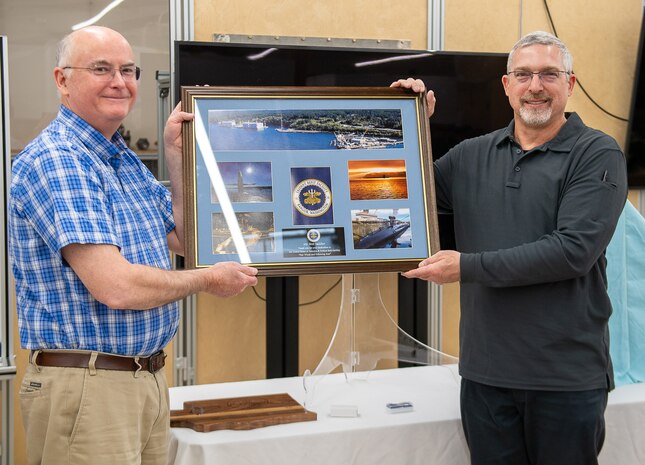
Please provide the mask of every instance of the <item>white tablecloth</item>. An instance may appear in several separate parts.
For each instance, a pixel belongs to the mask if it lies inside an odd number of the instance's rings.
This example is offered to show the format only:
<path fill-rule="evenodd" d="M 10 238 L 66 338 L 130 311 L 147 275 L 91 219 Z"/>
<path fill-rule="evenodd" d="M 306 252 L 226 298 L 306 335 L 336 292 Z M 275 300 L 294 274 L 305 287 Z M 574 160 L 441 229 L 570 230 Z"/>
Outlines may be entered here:
<path fill-rule="evenodd" d="M 313 396 L 307 400 L 307 408 L 318 413 L 318 421 L 280 425 L 245 431 L 219 431 L 199 433 L 187 428 L 172 428 L 170 463 L 176 465 L 336 464 L 371 465 L 376 464 L 401 465 L 469 465 L 469 456 L 459 418 L 459 379 L 456 366 L 434 366 L 375 371 L 366 376 L 358 373 L 348 384 L 342 374 L 328 375 L 317 382 Z M 601 465 L 645 465 L 645 385 L 624 385 L 611 393 L 607 413 L 607 437 L 601 457 Z M 170 388 L 171 409 L 182 409 L 183 401 L 287 392 L 301 404 L 306 400 L 301 377 Z M 358 408 L 359 416 L 355 418 L 337 418 L 328 416 L 331 405 L 352 405 Z M 385 403 L 411 401 L 414 407 L 412 412 L 392 414 L 386 412 Z"/>

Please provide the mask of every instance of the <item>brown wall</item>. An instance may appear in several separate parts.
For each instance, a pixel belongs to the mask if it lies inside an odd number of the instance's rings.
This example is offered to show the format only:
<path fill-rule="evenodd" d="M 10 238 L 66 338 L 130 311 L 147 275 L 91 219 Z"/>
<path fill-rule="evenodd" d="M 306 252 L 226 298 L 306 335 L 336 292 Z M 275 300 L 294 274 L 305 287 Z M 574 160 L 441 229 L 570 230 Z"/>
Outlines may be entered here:
<path fill-rule="evenodd" d="M 266 347 L 264 302 L 249 289 L 241 295 L 228 299 L 223 299 L 201 293 L 197 300 L 197 355 L 196 380 L 198 384 L 265 378 L 265 369 Z M 266 280 L 262 278 L 255 291 L 264 299 Z"/>
<path fill-rule="evenodd" d="M 277 0 L 266 2 L 261 2 L 250 0 L 195 0 L 195 40 L 211 41 L 214 33 L 322 37 L 385 39 L 411 39 L 413 48 L 426 48 L 426 28 L 427 2 L 423 0 L 410 0 L 403 9 L 401 4 L 384 0 L 355 0 L 351 1 L 339 0 L 312 1 L 304 0 Z"/>

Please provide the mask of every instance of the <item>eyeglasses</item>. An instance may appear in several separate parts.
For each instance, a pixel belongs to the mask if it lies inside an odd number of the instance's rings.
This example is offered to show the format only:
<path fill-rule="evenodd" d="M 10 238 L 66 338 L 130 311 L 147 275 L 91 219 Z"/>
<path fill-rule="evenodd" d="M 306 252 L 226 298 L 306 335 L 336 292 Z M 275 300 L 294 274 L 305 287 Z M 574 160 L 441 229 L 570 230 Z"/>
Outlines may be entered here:
<path fill-rule="evenodd" d="M 557 81 L 560 74 L 570 74 L 569 72 L 560 70 L 553 70 L 534 72 L 523 70 L 517 70 L 508 72 L 509 75 L 514 75 L 515 79 L 520 83 L 526 83 L 533 80 L 532 79 L 534 75 L 538 76 L 541 82 L 546 83 L 553 83 Z"/>
<path fill-rule="evenodd" d="M 89 71 L 101 81 L 109 81 L 113 79 L 118 69 L 124 81 L 130 81 L 139 80 L 141 74 L 141 70 L 139 67 L 132 65 L 123 66 L 119 68 L 116 68 L 110 65 L 98 65 L 91 67 L 78 67 L 66 66 L 61 69 L 83 69 Z"/>

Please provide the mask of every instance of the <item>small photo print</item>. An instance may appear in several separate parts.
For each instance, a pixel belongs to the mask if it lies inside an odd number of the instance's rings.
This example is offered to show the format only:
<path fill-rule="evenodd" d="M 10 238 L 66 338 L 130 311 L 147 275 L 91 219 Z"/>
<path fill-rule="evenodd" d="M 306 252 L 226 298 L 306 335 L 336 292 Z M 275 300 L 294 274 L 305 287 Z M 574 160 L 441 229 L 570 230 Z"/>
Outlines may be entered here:
<path fill-rule="evenodd" d="M 245 212 L 241 213 L 235 213 L 235 217 L 240 229 L 244 243 L 249 253 L 268 253 L 275 252 L 274 217 L 272 212 Z M 212 213 L 212 254 L 234 254 L 238 253 L 229 226 L 223 213 Z"/>
<path fill-rule="evenodd" d="M 395 208 L 393 209 L 372 209 L 352 210 L 351 214 L 352 218 L 352 228 L 354 249 L 412 248 L 412 236 L 410 226 L 410 213 L 408 208 Z"/>
<path fill-rule="evenodd" d="M 217 165 L 223 180 L 225 189 L 230 201 L 242 203 L 272 202 L 272 183 L 271 162 L 218 162 Z M 211 203 L 220 203 L 212 184 L 211 183 Z"/>
<path fill-rule="evenodd" d="M 350 196 L 351 200 L 373 200 L 408 199 L 407 178 L 405 160 L 349 160 L 348 165 Z"/>

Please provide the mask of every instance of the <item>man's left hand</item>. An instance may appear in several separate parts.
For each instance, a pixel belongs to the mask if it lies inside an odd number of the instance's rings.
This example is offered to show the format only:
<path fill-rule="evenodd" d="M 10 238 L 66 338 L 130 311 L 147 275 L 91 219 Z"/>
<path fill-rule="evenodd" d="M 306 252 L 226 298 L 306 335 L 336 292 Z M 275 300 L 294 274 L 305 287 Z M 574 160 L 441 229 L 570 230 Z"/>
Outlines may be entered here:
<path fill-rule="evenodd" d="M 426 91 L 426 87 L 423 81 L 419 79 L 408 78 L 406 79 L 400 79 L 390 84 L 390 87 L 399 88 L 406 88 L 411 90 L 417 93 L 422 94 Z M 430 118 L 433 114 L 435 110 L 436 100 L 433 90 L 427 90 L 426 97 L 426 107 L 427 117 Z"/>
<path fill-rule="evenodd" d="M 436 283 L 441 284 L 456 282 L 460 281 L 460 253 L 452 250 L 443 250 L 420 262 L 417 268 L 401 274 L 408 278 L 417 278 Z"/>
<path fill-rule="evenodd" d="M 173 110 L 166 123 L 164 131 L 164 150 L 166 154 L 170 153 L 172 155 L 181 155 L 182 151 L 182 127 L 184 122 L 191 121 L 194 116 L 192 113 L 181 111 L 181 101 Z"/>

